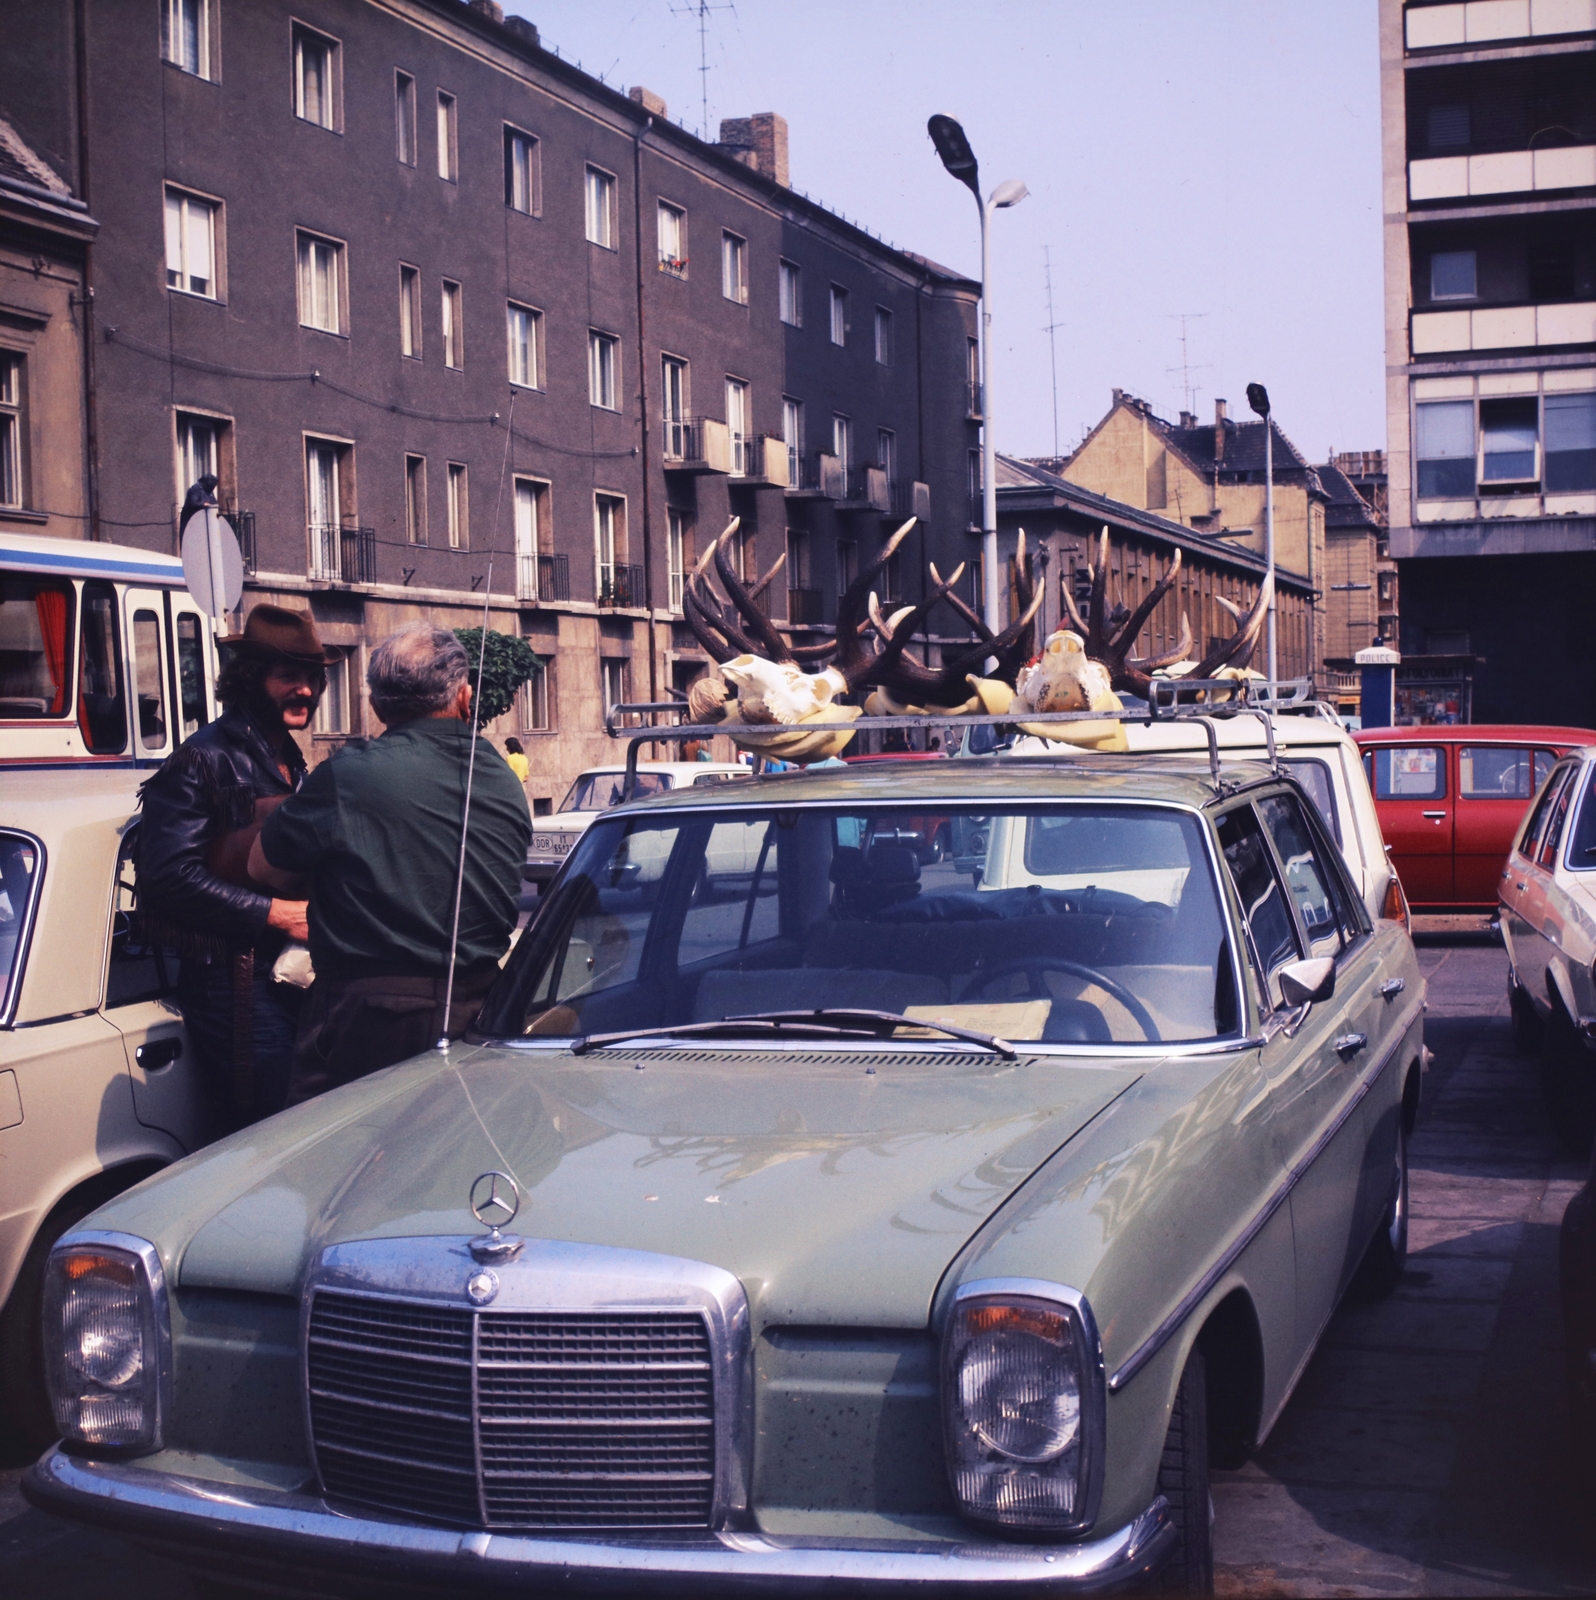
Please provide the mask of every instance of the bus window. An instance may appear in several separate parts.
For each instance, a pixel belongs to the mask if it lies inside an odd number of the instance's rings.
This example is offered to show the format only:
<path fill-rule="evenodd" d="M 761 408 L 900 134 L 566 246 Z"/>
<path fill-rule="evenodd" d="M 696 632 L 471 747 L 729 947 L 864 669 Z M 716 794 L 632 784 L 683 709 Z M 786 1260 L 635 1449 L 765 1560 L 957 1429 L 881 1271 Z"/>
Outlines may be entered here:
<path fill-rule="evenodd" d="M 136 704 L 138 709 L 138 734 L 141 745 L 148 751 L 159 751 L 167 742 L 166 684 L 162 656 L 162 630 L 159 614 L 154 610 L 141 608 L 134 612 L 132 625 Z"/>
<path fill-rule="evenodd" d="M 115 591 L 109 582 L 89 581 L 84 584 L 79 680 L 79 720 L 85 743 L 93 754 L 115 754 L 126 750 L 128 734 Z"/>
<path fill-rule="evenodd" d="M 175 627 L 180 703 L 180 718 L 181 738 L 186 739 L 206 722 L 205 659 L 200 619 L 195 613 L 185 612 L 175 618 Z"/>
<path fill-rule="evenodd" d="M 73 592 L 69 579 L 0 572 L 0 721 L 69 716 L 68 652 L 72 626 Z"/>

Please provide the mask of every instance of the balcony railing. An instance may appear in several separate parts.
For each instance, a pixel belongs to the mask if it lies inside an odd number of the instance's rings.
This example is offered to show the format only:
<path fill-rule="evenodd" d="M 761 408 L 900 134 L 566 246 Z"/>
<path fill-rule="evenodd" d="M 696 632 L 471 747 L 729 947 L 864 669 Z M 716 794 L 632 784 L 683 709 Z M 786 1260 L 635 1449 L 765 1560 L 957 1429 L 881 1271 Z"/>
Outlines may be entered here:
<path fill-rule="evenodd" d="M 869 464 L 849 469 L 846 476 L 846 494 L 842 501 L 843 505 L 884 512 L 891 510 L 889 479 L 884 469 Z"/>
<path fill-rule="evenodd" d="M 695 420 L 685 417 L 668 417 L 662 420 L 662 457 L 665 468 L 701 473 L 730 473 L 733 469 L 732 436 L 726 424 L 712 419 Z"/>
<path fill-rule="evenodd" d="M 658 262 L 658 270 L 662 273 L 684 281 L 688 275 L 688 258 L 678 258 L 661 255 Z"/>
<path fill-rule="evenodd" d="M 805 587 L 787 589 L 787 620 L 794 626 L 811 626 L 825 624 L 824 594 L 819 590 Z"/>
<path fill-rule="evenodd" d="M 251 577 L 257 572 L 256 519 L 254 512 L 226 511 L 222 513 L 223 519 L 232 529 L 238 540 L 244 572 Z"/>
<path fill-rule="evenodd" d="M 839 501 L 845 499 L 847 473 L 838 457 L 827 452 L 814 452 L 797 459 L 795 467 L 793 463 L 794 452 L 789 449 L 789 475 L 788 492 L 811 497 L 821 497 Z"/>
<path fill-rule="evenodd" d="M 895 517 L 904 518 L 911 516 L 924 520 L 930 517 L 930 493 L 928 485 L 914 480 L 892 479 L 889 484 L 891 512 Z"/>
<path fill-rule="evenodd" d="M 1411 160 L 1408 168 L 1410 200 L 1414 202 L 1596 187 L 1596 145 L 1584 144 L 1468 155 L 1433 157 Z"/>
<path fill-rule="evenodd" d="M 617 565 L 598 569 L 597 600 L 598 606 L 618 608 L 637 608 L 645 605 L 643 571 L 641 565 Z"/>
<path fill-rule="evenodd" d="M 787 489 L 791 483 L 790 459 L 791 453 L 783 440 L 766 434 L 746 437 L 743 447 L 742 474 L 750 484 Z"/>
<path fill-rule="evenodd" d="M 369 584 L 376 582 L 375 531 L 368 527 L 351 527 L 334 524 L 311 524 L 308 529 L 310 550 L 309 577 L 316 581 L 350 584 Z"/>
<path fill-rule="evenodd" d="M 1596 301 L 1501 305 L 1479 306 L 1467 309 L 1428 310 L 1412 313 L 1412 351 L 1415 356 L 1459 352 L 1596 343 Z"/>
<path fill-rule="evenodd" d="M 517 599 L 524 602 L 566 600 L 570 598 L 568 559 L 565 554 L 547 554 L 518 553 L 516 559 Z"/>

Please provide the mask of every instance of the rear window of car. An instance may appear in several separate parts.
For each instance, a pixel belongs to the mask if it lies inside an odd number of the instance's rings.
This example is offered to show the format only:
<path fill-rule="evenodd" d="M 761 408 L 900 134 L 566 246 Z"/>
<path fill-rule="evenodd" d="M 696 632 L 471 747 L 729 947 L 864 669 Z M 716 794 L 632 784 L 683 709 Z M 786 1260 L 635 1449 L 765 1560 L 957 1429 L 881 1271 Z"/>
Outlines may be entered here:
<path fill-rule="evenodd" d="M 1459 747 L 1459 795 L 1466 799 L 1530 799 L 1545 780 L 1557 758 L 1552 750 L 1496 745 Z"/>
<path fill-rule="evenodd" d="M 1447 792 L 1445 750 L 1443 746 L 1417 745 L 1413 746 L 1380 746 L 1366 753 L 1365 760 L 1376 800 L 1430 800 L 1444 798 Z"/>
<path fill-rule="evenodd" d="M 577 779 L 559 808 L 561 812 L 604 811 L 622 803 L 625 780 L 623 773 L 586 773 Z M 633 799 L 666 793 L 672 788 L 672 780 L 669 774 L 639 772 L 635 779 Z"/>

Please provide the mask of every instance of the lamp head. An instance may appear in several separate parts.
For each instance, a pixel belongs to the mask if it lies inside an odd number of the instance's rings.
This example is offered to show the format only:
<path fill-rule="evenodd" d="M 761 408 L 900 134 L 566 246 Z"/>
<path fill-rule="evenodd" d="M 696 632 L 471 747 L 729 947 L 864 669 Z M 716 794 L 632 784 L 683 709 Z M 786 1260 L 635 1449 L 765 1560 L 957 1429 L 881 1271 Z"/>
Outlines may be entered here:
<path fill-rule="evenodd" d="M 970 188 L 979 201 L 978 164 L 960 122 L 941 113 L 928 118 L 927 129 L 939 156 L 949 173 Z"/>
<path fill-rule="evenodd" d="M 998 208 L 1008 208 L 1018 203 L 1028 196 L 1029 191 L 1021 180 L 1011 179 L 1000 183 L 993 191 L 990 198 L 991 204 Z"/>
<path fill-rule="evenodd" d="M 1262 384 L 1250 383 L 1245 390 L 1250 408 L 1261 418 L 1267 418 L 1270 414 L 1270 400 L 1266 389 Z"/>

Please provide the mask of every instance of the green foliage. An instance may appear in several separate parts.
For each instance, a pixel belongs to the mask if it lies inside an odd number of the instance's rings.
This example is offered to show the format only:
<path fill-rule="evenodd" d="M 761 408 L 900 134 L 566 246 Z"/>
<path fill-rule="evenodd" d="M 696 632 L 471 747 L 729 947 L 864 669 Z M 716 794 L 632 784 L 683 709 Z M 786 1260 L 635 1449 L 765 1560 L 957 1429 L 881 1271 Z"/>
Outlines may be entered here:
<path fill-rule="evenodd" d="M 489 630 L 480 686 L 476 701 L 476 721 L 480 728 L 511 709 L 518 689 L 533 676 L 538 668 L 537 657 L 522 637 Z M 471 683 L 476 684 L 479 653 L 482 647 L 482 630 L 478 628 L 454 629 L 469 658 Z"/>

